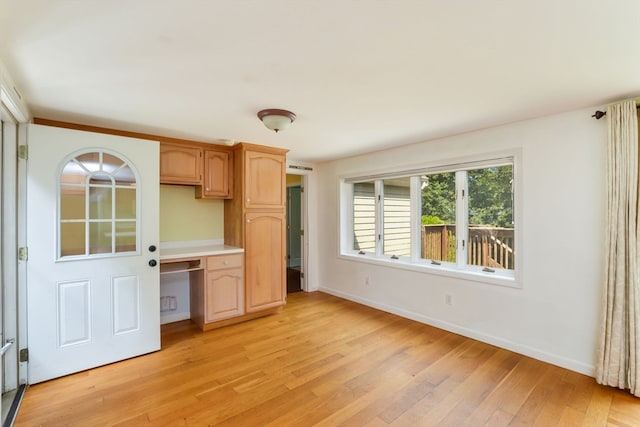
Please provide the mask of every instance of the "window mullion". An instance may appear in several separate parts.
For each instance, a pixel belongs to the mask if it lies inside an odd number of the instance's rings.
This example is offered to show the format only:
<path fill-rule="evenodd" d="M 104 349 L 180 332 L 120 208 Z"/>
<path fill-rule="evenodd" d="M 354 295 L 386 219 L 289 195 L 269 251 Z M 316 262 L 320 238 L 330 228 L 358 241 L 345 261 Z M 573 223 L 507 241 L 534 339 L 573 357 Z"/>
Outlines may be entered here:
<path fill-rule="evenodd" d="M 410 201 L 411 223 L 411 233 L 410 237 L 411 253 L 411 261 L 419 261 L 421 257 L 422 239 L 422 229 L 421 231 L 422 223 L 421 216 L 422 212 L 421 195 L 421 183 L 420 176 L 412 176 L 410 179 Z"/>
<path fill-rule="evenodd" d="M 111 182 L 111 254 L 116 253 L 116 191 L 117 191 L 114 178 L 113 176 L 110 176 Z"/>
<path fill-rule="evenodd" d="M 91 195 L 90 188 L 90 182 L 91 176 L 90 174 L 86 176 L 85 185 L 85 251 L 84 255 L 86 256 L 90 254 L 90 246 L 91 242 L 90 237 L 90 201 Z"/>
<path fill-rule="evenodd" d="M 383 182 L 382 180 L 376 180 L 374 188 L 375 190 L 375 225 L 376 235 L 375 254 L 379 256 L 383 255 L 384 250 L 383 246 L 384 238 L 384 219 L 383 214 L 384 210 L 383 199 L 384 199 Z"/>
<path fill-rule="evenodd" d="M 467 265 L 468 255 L 468 235 L 468 188 L 467 171 L 458 171 L 456 174 L 456 225 L 457 247 L 457 263 L 458 267 L 464 267 Z"/>

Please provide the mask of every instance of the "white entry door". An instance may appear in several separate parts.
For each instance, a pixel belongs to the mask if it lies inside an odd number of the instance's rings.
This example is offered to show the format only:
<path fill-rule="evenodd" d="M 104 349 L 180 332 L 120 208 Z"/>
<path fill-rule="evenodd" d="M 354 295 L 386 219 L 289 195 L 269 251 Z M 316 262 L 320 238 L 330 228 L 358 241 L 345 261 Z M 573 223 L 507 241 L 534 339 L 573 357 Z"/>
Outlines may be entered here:
<path fill-rule="evenodd" d="M 159 237 L 159 146 L 157 142 L 30 124 L 28 131 L 29 155 L 27 169 L 27 231 L 28 253 L 27 269 L 29 378 L 31 384 L 157 350 L 160 346 L 158 241 Z"/>

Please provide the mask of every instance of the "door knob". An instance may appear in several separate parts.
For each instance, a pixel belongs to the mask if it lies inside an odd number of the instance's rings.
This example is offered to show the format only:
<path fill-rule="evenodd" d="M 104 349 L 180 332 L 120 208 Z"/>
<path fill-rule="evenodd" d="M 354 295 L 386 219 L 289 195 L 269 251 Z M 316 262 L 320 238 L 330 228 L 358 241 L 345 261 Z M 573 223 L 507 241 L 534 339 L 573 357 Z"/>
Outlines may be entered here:
<path fill-rule="evenodd" d="M 155 267 L 157 265 L 157 261 L 155 259 L 151 259 L 150 261 L 149 259 L 148 265 L 152 267 Z"/>
<path fill-rule="evenodd" d="M 155 245 L 150 245 L 148 248 L 149 252 L 155 252 L 157 248 L 156 247 Z"/>

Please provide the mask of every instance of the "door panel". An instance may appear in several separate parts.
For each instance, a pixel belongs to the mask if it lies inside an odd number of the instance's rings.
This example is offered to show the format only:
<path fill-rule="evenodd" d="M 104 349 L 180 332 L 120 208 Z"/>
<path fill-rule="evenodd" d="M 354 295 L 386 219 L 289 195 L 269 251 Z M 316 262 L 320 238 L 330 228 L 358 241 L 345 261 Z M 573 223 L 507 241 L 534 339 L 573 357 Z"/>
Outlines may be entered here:
<path fill-rule="evenodd" d="M 259 152 L 247 151 L 245 158 L 245 174 L 244 178 L 246 187 L 245 204 L 245 209 L 257 209 L 280 208 L 285 208 L 285 168 L 286 166 L 284 156 L 277 154 L 271 154 Z"/>
<path fill-rule="evenodd" d="M 278 306 L 284 304 L 286 296 L 285 256 L 286 252 L 285 243 L 285 215 L 281 213 L 246 213 L 246 243 L 245 248 L 246 278 L 246 311 L 251 312 Z"/>
<path fill-rule="evenodd" d="M 30 358 L 29 382 L 34 383 L 157 350 L 160 346 L 159 291 L 159 269 L 148 262 L 158 253 L 150 253 L 147 248 L 158 244 L 159 146 L 157 142 L 36 125 L 30 125 L 28 131 L 29 155 L 27 170 L 27 239 L 29 258 L 27 263 L 28 333 Z"/>
<path fill-rule="evenodd" d="M 240 269 L 219 270 L 207 271 L 207 282 L 205 290 L 206 306 L 206 313 L 205 322 L 211 322 L 224 319 L 231 317 L 242 315 L 244 311 L 243 302 L 243 289 L 242 274 Z"/>
<path fill-rule="evenodd" d="M 141 308 L 139 298 L 139 282 L 137 276 L 130 275 L 113 278 L 113 303 L 114 335 L 120 334 L 137 330 L 139 327 L 139 319 Z"/>
<path fill-rule="evenodd" d="M 57 335 L 59 338 L 59 348 L 90 341 L 91 339 L 91 326 L 90 321 L 91 317 L 90 306 L 90 281 L 58 283 L 58 301 L 57 308 L 58 328 Z"/>

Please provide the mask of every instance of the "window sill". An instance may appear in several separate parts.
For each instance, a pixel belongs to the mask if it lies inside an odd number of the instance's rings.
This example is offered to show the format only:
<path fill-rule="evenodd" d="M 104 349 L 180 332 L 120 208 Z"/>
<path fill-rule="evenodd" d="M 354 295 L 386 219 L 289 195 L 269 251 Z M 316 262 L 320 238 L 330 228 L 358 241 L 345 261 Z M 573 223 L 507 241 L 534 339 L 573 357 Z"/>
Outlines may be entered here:
<path fill-rule="evenodd" d="M 387 267 L 395 268 L 429 274 L 444 276 L 486 284 L 501 286 L 519 289 L 523 287 L 515 277 L 503 276 L 498 276 L 493 273 L 479 272 L 458 269 L 452 268 L 446 265 L 432 265 L 424 261 L 415 262 L 405 258 L 391 259 L 387 256 L 378 256 L 371 254 L 366 254 L 362 255 L 355 253 L 341 253 L 337 258 L 351 261 L 360 262 Z"/>

